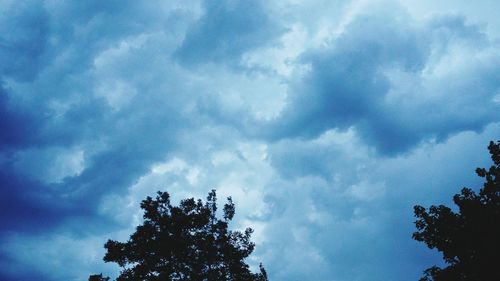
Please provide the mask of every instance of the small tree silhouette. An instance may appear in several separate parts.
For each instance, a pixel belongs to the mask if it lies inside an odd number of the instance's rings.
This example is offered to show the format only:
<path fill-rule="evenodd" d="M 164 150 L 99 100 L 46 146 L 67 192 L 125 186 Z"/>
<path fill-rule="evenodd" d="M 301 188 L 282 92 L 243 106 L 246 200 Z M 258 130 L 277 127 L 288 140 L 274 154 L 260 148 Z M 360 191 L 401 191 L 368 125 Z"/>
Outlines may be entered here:
<path fill-rule="evenodd" d="M 107 250 L 103 261 L 117 263 L 122 269 L 117 281 L 126 280 L 139 280 L 158 281 L 162 280 L 219 281 L 227 280 L 236 281 L 268 281 L 265 269 L 260 264 L 260 273 L 252 273 L 244 260 L 254 251 L 254 244 L 249 240 L 253 231 L 250 227 L 243 232 L 228 230 L 228 224 L 232 219 L 235 213 L 235 207 L 230 196 L 223 208 L 223 219 L 218 219 L 216 215 L 217 207 L 215 189 L 209 193 L 205 204 L 202 200 L 186 199 L 181 201 L 179 206 L 171 206 L 168 192 L 158 192 L 155 199 L 148 197 L 142 201 L 141 206 L 144 211 L 144 222 L 136 230 L 125 243 L 110 240 L 104 245 Z M 106 280 L 100 275 L 92 275 L 88 280 Z"/>
<path fill-rule="evenodd" d="M 98 274 L 100 275 L 90 275 L 88 281 L 109 281 L 110 278 L 108 277 L 103 277 L 102 274 Z"/>
<path fill-rule="evenodd" d="M 463 188 L 460 194 L 456 194 L 453 199 L 459 210 L 457 214 L 445 206 L 431 206 L 427 212 L 423 206 L 414 206 L 415 216 L 419 219 L 415 222 L 417 230 L 413 235 L 414 240 L 425 242 L 430 249 L 435 248 L 443 254 L 444 260 L 448 266 L 444 268 L 434 266 L 424 271 L 425 275 L 420 281 L 479 281 L 500 280 L 500 141 L 496 143 L 490 142 L 488 148 L 494 163 L 489 169 L 477 168 L 476 173 L 481 177 L 485 178 L 485 182 L 478 195 L 469 188 Z"/>

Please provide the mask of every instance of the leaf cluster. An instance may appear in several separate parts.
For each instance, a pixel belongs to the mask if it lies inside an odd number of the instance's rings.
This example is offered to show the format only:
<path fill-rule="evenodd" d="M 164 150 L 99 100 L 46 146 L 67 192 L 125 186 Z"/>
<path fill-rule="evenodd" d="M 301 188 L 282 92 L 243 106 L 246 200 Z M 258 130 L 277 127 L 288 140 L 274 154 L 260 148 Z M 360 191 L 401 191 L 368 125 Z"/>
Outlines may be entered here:
<path fill-rule="evenodd" d="M 427 211 L 423 206 L 414 206 L 414 212 L 417 219 L 415 223 L 417 230 L 412 236 L 416 240 L 426 243 L 429 248 L 440 251 L 447 266 L 443 268 L 434 266 L 424 271 L 424 276 L 420 281 L 443 281 L 500 280 L 500 141 L 496 143 L 490 142 L 488 148 L 494 164 L 488 169 L 478 167 L 475 172 L 486 181 L 478 193 L 469 188 L 463 188 L 460 194 L 456 194 L 453 198 L 454 203 L 458 206 L 458 213 L 443 205 L 431 206 Z"/>
<path fill-rule="evenodd" d="M 165 192 L 158 192 L 156 198 L 147 197 L 140 205 L 144 211 L 143 224 L 138 226 L 127 242 L 121 242 L 110 240 L 104 245 L 107 251 L 103 261 L 117 263 L 122 269 L 117 281 L 134 280 L 146 280 L 150 281 L 169 280 L 213 281 L 217 280 L 246 281 L 267 281 L 267 275 L 264 268 L 260 265 L 260 273 L 252 273 L 244 260 L 254 251 L 254 243 L 250 240 L 253 230 L 249 228 L 242 232 L 228 230 L 228 223 L 232 220 L 235 213 L 235 206 L 230 196 L 223 208 L 223 219 L 216 218 L 217 204 L 216 191 L 212 190 L 209 194 L 205 203 L 200 200 L 188 199 L 182 200 L 178 206 L 171 205 L 169 193 Z"/>

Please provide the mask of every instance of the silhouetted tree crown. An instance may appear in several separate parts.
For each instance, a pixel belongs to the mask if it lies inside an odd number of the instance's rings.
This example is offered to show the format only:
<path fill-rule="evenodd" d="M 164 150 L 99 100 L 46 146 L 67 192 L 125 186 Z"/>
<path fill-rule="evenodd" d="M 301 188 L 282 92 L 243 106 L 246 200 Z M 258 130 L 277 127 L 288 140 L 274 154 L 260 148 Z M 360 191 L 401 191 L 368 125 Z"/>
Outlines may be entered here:
<path fill-rule="evenodd" d="M 415 206 L 414 211 L 417 218 L 416 225 L 417 231 L 413 234 L 413 238 L 418 241 L 425 242 L 429 248 L 441 251 L 447 267 L 442 268 L 434 266 L 424 271 L 424 276 L 420 281 L 487 281 L 500 280 L 500 141 L 496 143 L 490 142 L 488 148 L 494 164 L 488 169 L 478 167 L 475 172 L 486 181 L 478 194 L 469 188 L 463 188 L 460 194 L 456 194 L 453 198 L 454 203 L 458 206 L 458 213 L 453 212 L 450 208 L 442 205 L 430 207 L 428 211 L 422 206 Z"/>
<path fill-rule="evenodd" d="M 117 263 L 122 269 L 117 281 L 126 280 L 148 280 L 163 281 L 167 280 L 214 281 L 268 281 L 265 269 L 260 264 L 260 273 L 251 273 L 245 259 L 254 251 L 254 244 L 250 240 L 253 229 L 247 228 L 244 232 L 228 230 L 228 223 L 232 220 L 235 213 L 235 206 L 230 196 L 223 208 L 223 219 L 217 218 L 216 193 L 214 189 L 209 193 L 205 204 L 202 200 L 186 199 L 181 201 L 179 206 L 172 206 L 168 192 L 159 192 L 155 198 L 148 197 L 141 202 L 141 207 L 144 211 L 144 222 L 136 230 L 125 243 L 110 240 L 104 245 L 107 251 L 103 261 Z M 92 275 L 93 280 L 103 280 L 101 275 Z"/>
<path fill-rule="evenodd" d="M 90 275 L 88 281 L 109 281 L 110 278 L 108 277 L 103 277 L 102 274 L 98 274 L 100 275 Z"/>

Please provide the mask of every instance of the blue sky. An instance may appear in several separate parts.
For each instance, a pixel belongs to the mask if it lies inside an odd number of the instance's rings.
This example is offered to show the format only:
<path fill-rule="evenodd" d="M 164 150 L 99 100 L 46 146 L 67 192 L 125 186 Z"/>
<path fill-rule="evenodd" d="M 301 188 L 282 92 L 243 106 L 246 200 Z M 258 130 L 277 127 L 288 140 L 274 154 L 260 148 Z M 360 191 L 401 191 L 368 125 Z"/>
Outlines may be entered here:
<path fill-rule="evenodd" d="M 232 195 L 237 208 L 233 229 L 254 228 L 257 247 L 249 262 L 253 267 L 262 261 L 273 281 L 307 280 L 328 281 L 375 281 L 418 280 L 423 270 L 441 259 L 438 254 L 413 241 L 413 205 L 451 204 L 451 196 L 464 186 L 479 187 L 482 181 L 474 175 L 474 168 L 490 164 L 486 146 L 490 140 L 500 140 L 500 5 L 495 1 L 383 1 L 278 0 L 274 1 L 199 0 L 143 1 L 5 1 L 0 1 L 0 277 L 4 281 L 46 280 L 50 281 L 87 280 L 89 274 L 102 272 L 116 278 L 118 266 L 102 262 L 106 239 L 125 240 L 141 219 L 140 201 L 158 190 L 169 191 L 175 201 L 188 197 L 204 198 L 209 190 L 216 187 L 220 199 Z"/>

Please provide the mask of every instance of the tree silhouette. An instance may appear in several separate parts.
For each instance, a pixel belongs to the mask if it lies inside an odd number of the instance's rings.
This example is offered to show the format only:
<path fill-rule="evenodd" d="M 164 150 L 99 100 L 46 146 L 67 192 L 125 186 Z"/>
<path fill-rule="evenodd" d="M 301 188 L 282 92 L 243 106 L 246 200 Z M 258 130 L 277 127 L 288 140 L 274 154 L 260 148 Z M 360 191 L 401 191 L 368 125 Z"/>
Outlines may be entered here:
<path fill-rule="evenodd" d="M 105 245 L 107 252 L 104 258 L 104 262 L 116 262 L 122 269 L 117 281 L 126 280 L 145 280 L 158 281 L 162 280 L 221 281 L 225 280 L 238 281 L 267 281 L 267 275 L 265 270 L 260 264 L 260 273 L 252 273 L 244 260 L 254 251 L 254 244 L 250 240 L 253 229 L 247 228 L 244 232 L 228 230 L 228 224 L 232 219 L 235 213 L 235 207 L 230 196 L 223 208 L 223 219 L 216 218 L 216 192 L 213 190 L 209 193 L 205 204 L 202 200 L 186 199 L 181 201 L 179 206 L 172 206 L 168 192 L 158 192 L 155 199 L 148 197 L 142 201 L 141 206 L 144 211 L 144 222 L 136 230 L 125 243 L 109 240 Z M 94 280 L 103 276 L 95 275 Z"/>
<path fill-rule="evenodd" d="M 477 195 L 471 188 L 463 188 L 460 194 L 456 194 L 453 198 L 454 203 L 458 206 L 458 213 L 443 205 L 430 207 L 429 211 L 418 205 L 414 207 L 415 216 L 419 219 L 415 222 L 418 231 L 413 234 L 413 238 L 418 241 L 425 242 L 430 249 L 434 248 L 441 252 L 447 267 L 443 268 L 434 266 L 424 271 L 424 276 L 420 281 L 472 281 L 500 280 L 500 141 L 496 143 L 490 142 L 488 148 L 494 164 L 487 170 L 483 168 L 477 168 L 476 173 L 485 180 L 484 184 Z"/>
<path fill-rule="evenodd" d="M 97 274 L 99 275 L 90 275 L 88 281 L 109 281 L 110 278 L 108 277 L 103 277 L 102 274 Z"/>

